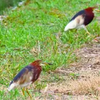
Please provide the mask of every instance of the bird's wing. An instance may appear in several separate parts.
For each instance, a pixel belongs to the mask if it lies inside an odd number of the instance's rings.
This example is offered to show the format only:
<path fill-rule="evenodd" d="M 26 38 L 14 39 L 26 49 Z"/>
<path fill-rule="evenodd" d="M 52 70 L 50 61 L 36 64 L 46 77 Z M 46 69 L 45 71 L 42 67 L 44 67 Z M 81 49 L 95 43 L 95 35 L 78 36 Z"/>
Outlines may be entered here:
<path fill-rule="evenodd" d="M 10 84 L 10 85 L 14 82 L 19 84 L 28 83 L 26 82 L 31 82 L 31 81 L 33 77 L 33 67 L 29 65 L 27 66 L 20 71 L 14 78 Z"/>
<path fill-rule="evenodd" d="M 85 10 L 82 10 L 80 11 L 74 15 L 70 21 L 74 20 L 75 18 L 81 15 L 84 15 L 85 14 Z"/>
<path fill-rule="evenodd" d="M 73 20 L 68 23 L 65 28 L 64 31 L 66 31 L 70 29 L 78 28 L 82 28 L 80 27 L 83 26 L 84 22 L 84 16 L 86 15 L 80 15 L 78 16 Z"/>
<path fill-rule="evenodd" d="M 86 11 L 82 10 L 79 12 L 74 16 L 72 18 L 70 21 L 65 27 L 64 31 L 68 31 L 66 30 L 77 28 L 84 23 L 85 12 Z"/>

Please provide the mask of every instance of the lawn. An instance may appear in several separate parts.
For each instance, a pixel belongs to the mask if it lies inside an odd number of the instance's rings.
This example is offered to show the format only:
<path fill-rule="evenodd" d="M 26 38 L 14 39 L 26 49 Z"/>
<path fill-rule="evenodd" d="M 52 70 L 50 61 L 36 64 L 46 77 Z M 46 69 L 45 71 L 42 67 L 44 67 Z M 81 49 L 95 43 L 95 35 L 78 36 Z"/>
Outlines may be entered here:
<path fill-rule="evenodd" d="M 4 15 L 7 15 L 7 18 L 1 23 L 0 28 L 0 78 L 0 100 L 21 100 L 25 99 L 22 95 L 21 91 L 20 89 L 16 89 L 8 93 L 7 88 L 8 87 L 10 82 L 13 78 L 22 68 L 35 60 L 40 59 L 47 62 L 54 63 L 52 64 L 54 65 L 50 66 L 43 67 L 42 77 L 48 74 L 49 73 L 46 72 L 55 70 L 56 68 L 63 67 L 61 66 L 66 67 L 71 63 L 75 61 L 77 61 L 77 57 L 73 53 L 76 49 L 80 48 L 83 44 L 91 42 L 91 40 L 100 34 L 100 25 L 96 19 L 97 18 L 94 19 L 92 23 L 87 26 L 87 28 L 92 35 L 88 35 L 83 28 L 77 31 L 75 30 L 64 32 L 64 28 L 65 26 L 69 21 L 73 15 L 74 14 L 80 10 L 81 10 L 90 6 L 95 6 L 95 5 L 100 3 L 100 1 L 96 0 L 83 0 L 85 1 L 79 0 L 30 0 L 32 1 L 28 4 L 24 6 L 24 5 L 14 10 L 9 9 L 4 12 Z M 43 80 L 39 83 L 40 84 L 36 83 L 36 87 L 40 88 L 45 87 L 45 86 L 49 81 L 42 82 L 44 80 L 42 79 Z M 34 90 L 31 85 L 31 88 L 29 92 L 35 96 L 42 95 L 37 92 L 33 92 Z M 49 78 L 54 81 L 56 80 L 56 76 L 53 76 Z M 100 15 L 96 13 L 96 18 Z M 58 77 L 57 75 L 58 79 L 57 81 L 59 81 L 59 75 Z M 27 98 L 27 93 L 26 96 Z"/>

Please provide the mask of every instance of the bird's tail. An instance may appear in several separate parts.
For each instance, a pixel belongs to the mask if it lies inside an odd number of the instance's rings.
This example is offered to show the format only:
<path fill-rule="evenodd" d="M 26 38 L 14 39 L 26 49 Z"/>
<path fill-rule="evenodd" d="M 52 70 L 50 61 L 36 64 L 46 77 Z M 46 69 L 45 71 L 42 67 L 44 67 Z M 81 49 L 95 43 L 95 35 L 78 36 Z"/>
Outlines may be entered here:
<path fill-rule="evenodd" d="M 70 30 L 69 29 L 67 25 L 64 29 L 64 31 Z"/>
<path fill-rule="evenodd" d="M 73 19 L 75 20 L 70 21 L 65 27 L 64 31 L 68 31 L 67 30 L 76 28 L 78 25 L 77 20 Z"/>
<path fill-rule="evenodd" d="M 16 83 L 12 83 L 8 88 L 8 91 L 10 91 L 18 85 Z"/>
<path fill-rule="evenodd" d="M 8 91 L 11 91 L 10 85 L 8 88 Z"/>

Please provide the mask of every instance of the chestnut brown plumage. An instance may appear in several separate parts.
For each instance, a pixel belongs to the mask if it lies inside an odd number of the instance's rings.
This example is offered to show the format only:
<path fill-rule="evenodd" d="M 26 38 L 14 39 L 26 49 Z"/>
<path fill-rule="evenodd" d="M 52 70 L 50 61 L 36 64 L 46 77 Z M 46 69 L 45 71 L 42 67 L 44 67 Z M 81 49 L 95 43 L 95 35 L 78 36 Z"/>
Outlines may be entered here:
<path fill-rule="evenodd" d="M 89 7 L 85 9 L 80 11 L 76 14 L 74 15 L 70 21 L 66 26 L 64 30 L 64 31 L 68 31 L 67 30 L 76 28 L 76 29 L 80 28 L 84 28 L 85 29 L 87 33 L 89 33 L 87 29 L 86 30 L 86 25 L 87 25 L 92 21 L 94 17 L 94 13 L 93 10 L 98 7 Z"/>
<path fill-rule="evenodd" d="M 48 64 L 49 65 L 51 64 L 49 63 L 42 63 L 42 61 L 41 60 L 37 60 L 33 62 L 22 69 L 14 78 L 11 82 L 8 88 L 8 91 L 10 91 L 16 87 L 18 86 L 23 87 L 27 86 L 31 84 L 36 81 L 39 77 L 42 70 L 41 66 L 44 65 Z"/>

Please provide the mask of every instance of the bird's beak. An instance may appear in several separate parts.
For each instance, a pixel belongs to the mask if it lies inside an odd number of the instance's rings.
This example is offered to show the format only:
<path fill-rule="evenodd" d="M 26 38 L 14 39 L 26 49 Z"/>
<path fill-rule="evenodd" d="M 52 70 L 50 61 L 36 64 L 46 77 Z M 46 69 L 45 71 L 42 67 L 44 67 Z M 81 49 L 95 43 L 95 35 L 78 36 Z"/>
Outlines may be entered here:
<path fill-rule="evenodd" d="M 52 65 L 54 64 L 50 63 L 48 63 L 44 62 L 40 64 L 41 66 Z"/>
<path fill-rule="evenodd" d="M 95 9 L 96 12 L 100 12 L 100 10 L 99 9 Z"/>

